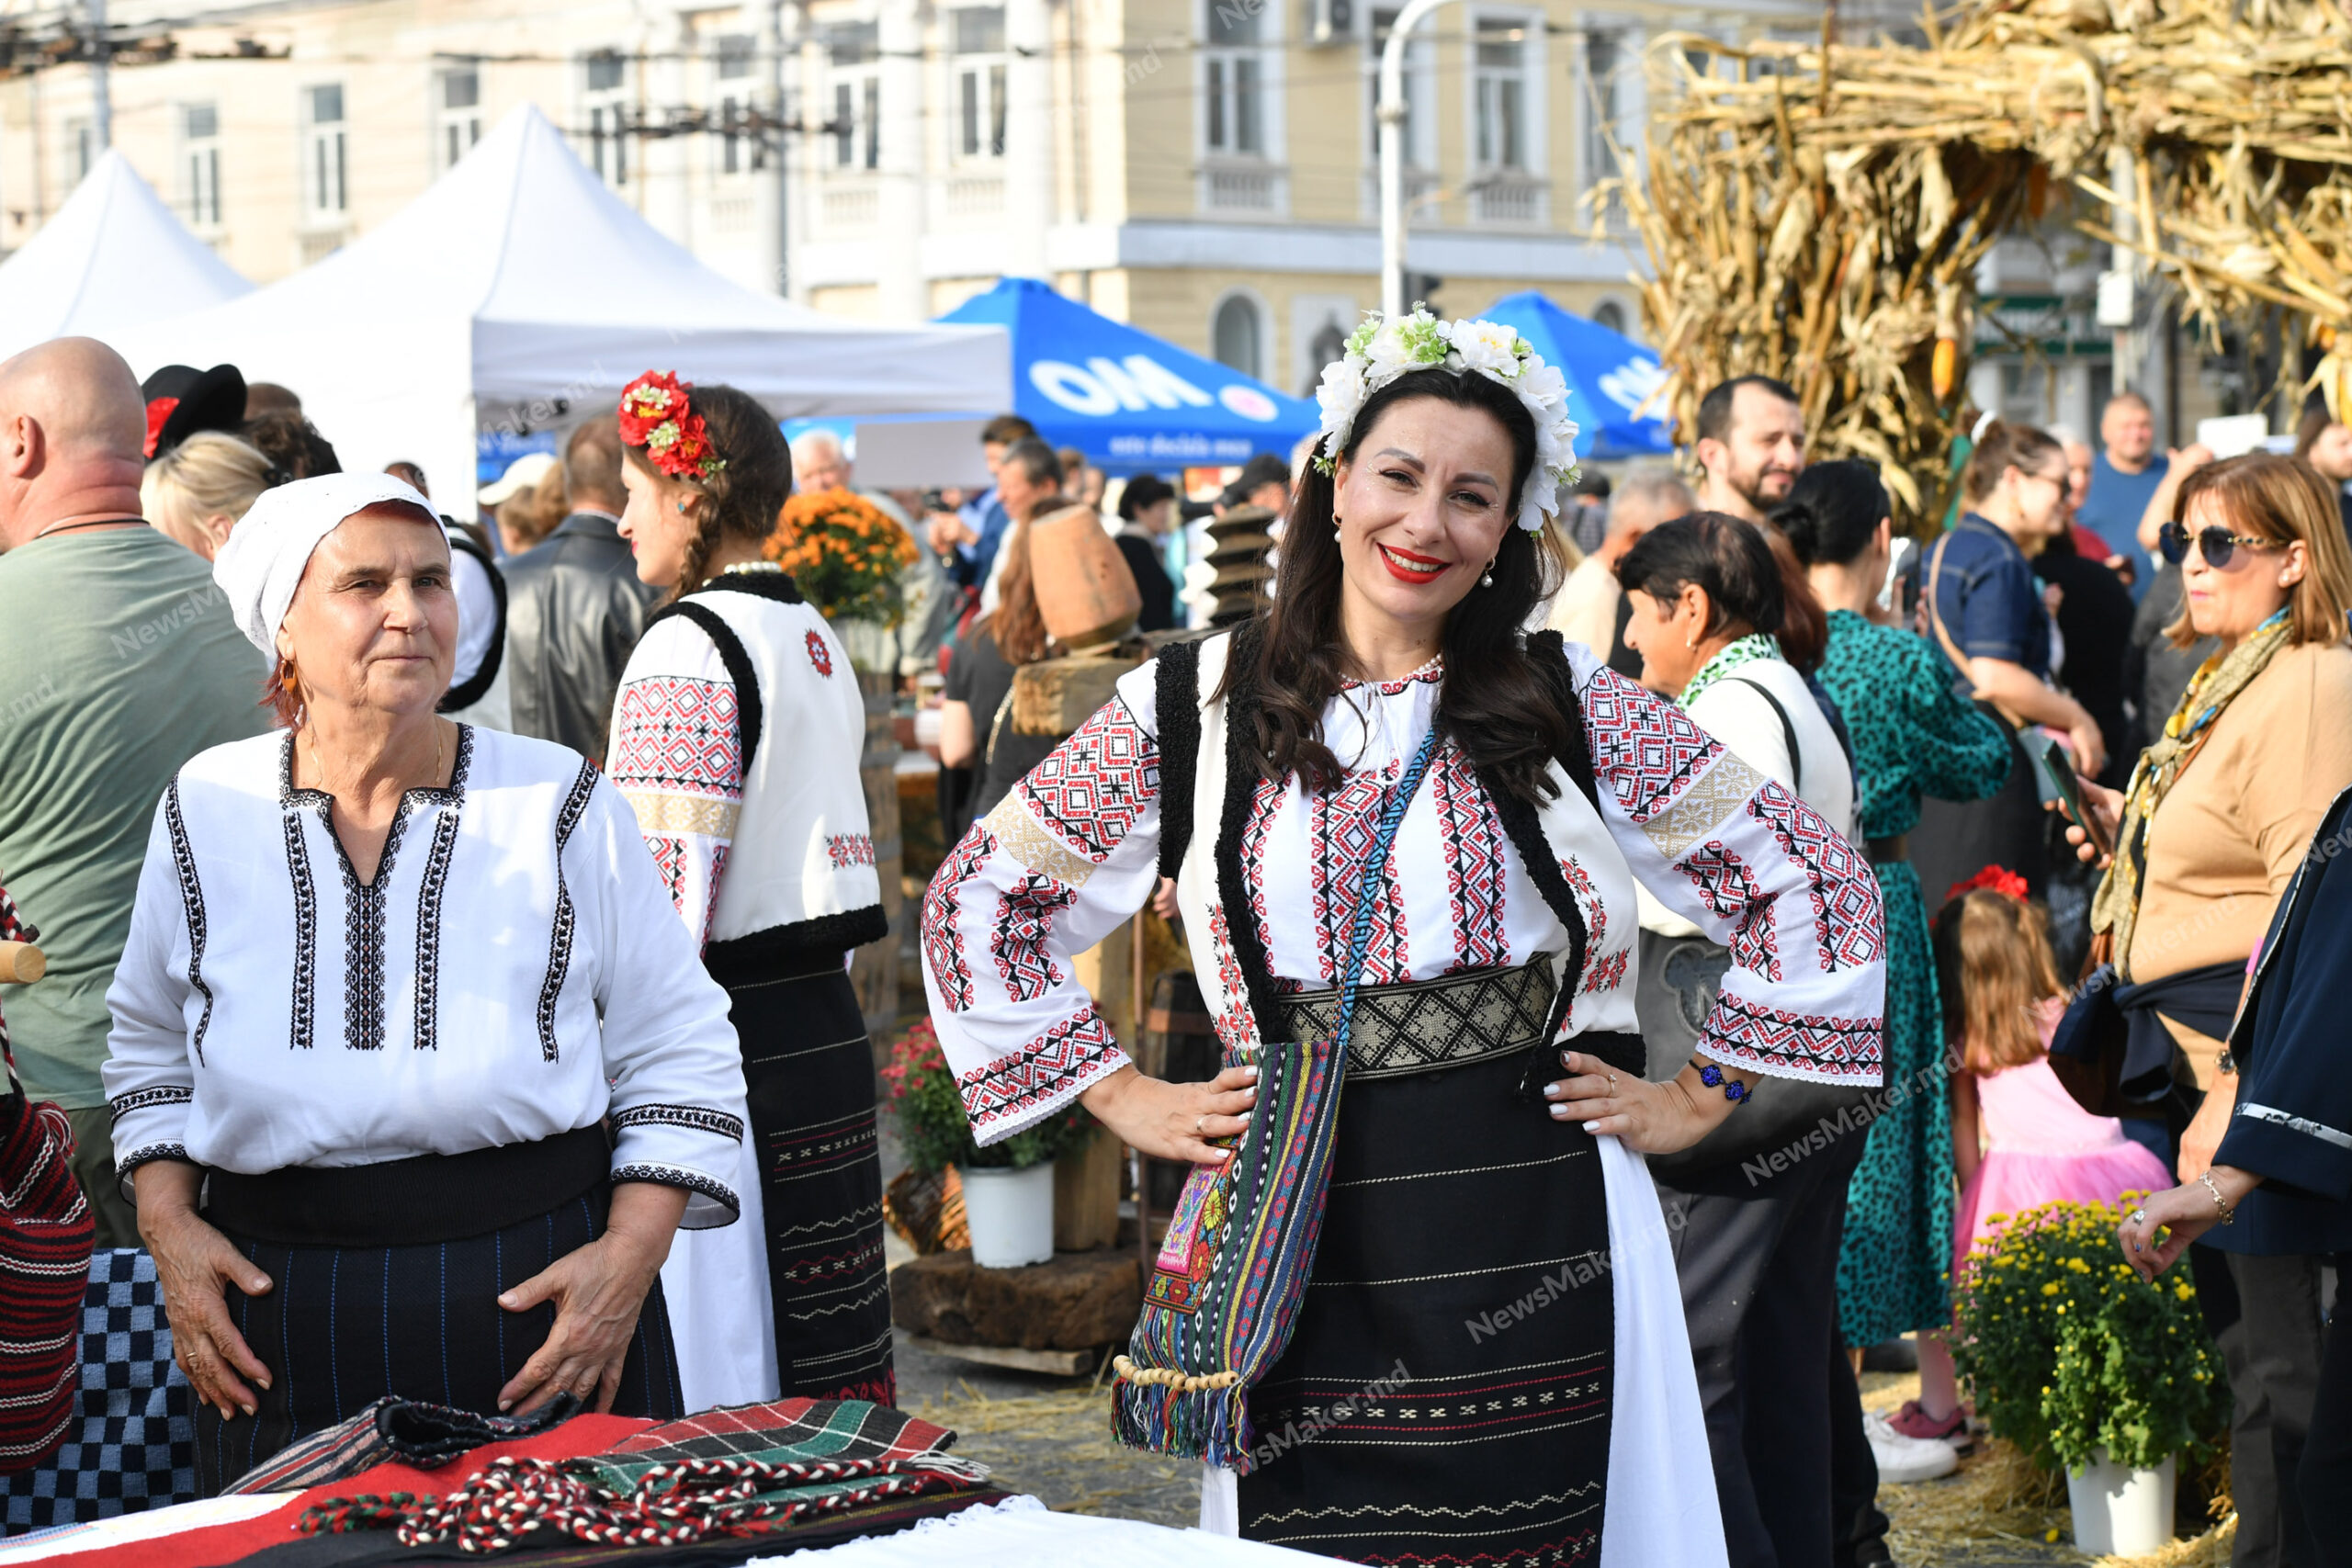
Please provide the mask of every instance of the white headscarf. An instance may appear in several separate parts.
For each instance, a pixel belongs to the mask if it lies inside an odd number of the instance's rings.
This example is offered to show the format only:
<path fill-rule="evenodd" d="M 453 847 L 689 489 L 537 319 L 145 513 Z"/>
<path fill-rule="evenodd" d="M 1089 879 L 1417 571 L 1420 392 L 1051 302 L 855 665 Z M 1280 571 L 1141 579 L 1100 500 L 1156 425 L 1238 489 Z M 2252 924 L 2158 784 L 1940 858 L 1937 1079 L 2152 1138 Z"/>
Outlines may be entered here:
<path fill-rule="evenodd" d="M 429 516 L 437 516 L 426 498 L 401 479 L 377 472 L 345 472 L 299 480 L 265 491 L 238 522 L 214 561 L 213 580 L 228 598 L 240 630 L 273 661 L 277 656 L 276 635 L 316 546 L 345 519 L 371 505 L 394 501 L 412 503 Z"/>

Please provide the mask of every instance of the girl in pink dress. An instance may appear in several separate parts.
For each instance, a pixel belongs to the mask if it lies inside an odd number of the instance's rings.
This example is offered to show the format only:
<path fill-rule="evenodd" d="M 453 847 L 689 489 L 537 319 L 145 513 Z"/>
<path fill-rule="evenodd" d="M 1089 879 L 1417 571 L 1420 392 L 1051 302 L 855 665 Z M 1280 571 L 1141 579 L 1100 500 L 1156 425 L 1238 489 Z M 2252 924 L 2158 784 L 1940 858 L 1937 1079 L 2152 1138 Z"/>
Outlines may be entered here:
<path fill-rule="evenodd" d="M 1954 1224 L 1953 1279 L 1975 1244 L 1999 1226 L 1988 1224 L 2055 1201 L 2113 1202 L 2126 1191 L 2162 1190 L 2174 1181 L 2156 1156 L 2124 1135 L 2116 1119 L 2091 1115 L 2079 1108 L 2049 1065 L 2048 1046 L 2066 1004 L 2047 938 L 2045 912 L 2025 900 L 2023 878 L 1992 867 L 1957 887 L 1934 921 L 1934 947 L 1947 1040 L 1960 1043 L 1959 1061 L 1951 1079 L 1955 1171 L 1962 1186 Z M 1964 1423 L 1950 1356 L 1939 1337 L 1920 1341 L 1921 1398 L 1907 1404 L 1890 1425 L 1908 1437 L 1959 1437 Z"/>

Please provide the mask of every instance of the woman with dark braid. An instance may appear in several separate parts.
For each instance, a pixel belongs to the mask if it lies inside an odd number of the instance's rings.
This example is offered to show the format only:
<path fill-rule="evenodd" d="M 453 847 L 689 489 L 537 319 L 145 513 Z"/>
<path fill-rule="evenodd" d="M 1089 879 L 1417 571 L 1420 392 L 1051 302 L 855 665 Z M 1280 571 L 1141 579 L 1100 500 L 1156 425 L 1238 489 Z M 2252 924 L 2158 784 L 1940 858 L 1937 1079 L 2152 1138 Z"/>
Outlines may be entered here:
<path fill-rule="evenodd" d="M 682 1388 L 688 1410 L 789 1396 L 894 1400 L 889 1306 L 884 1266 L 873 1066 L 859 1004 L 844 968 L 846 953 L 888 932 L 858 766 L 865 726 L 862 697 L 842 643 L 763 548 L 793 487 L 790 453 L 773 416 L 747 393 L 649 372 L 624 390 L 619 411 L 628 503 L 619 525 L 643 581 L 672 591 L 628 661 L 616 702 L 608 764 L 711 976 L 728 988 L 749 1091 L 752 1169 L 739 1173 L 746 1223 L 727 1241 L 673 1247 L 663 1278 L 673 1301 Z"/>

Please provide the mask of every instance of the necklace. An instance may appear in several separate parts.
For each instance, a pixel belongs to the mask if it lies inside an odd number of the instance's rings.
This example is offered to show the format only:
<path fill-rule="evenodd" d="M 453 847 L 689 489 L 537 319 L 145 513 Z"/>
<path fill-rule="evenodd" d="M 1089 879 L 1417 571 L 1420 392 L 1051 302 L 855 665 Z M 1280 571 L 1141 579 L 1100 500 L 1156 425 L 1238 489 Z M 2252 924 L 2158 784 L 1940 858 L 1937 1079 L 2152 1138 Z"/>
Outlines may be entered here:
<path fill-rule="evenodd" d="M 144 525 L 144 519 L 137 517 L 113 516 L 63 522 L 51 525 L 37 531 L 32 537 L 37 540 L 52 535 L 96 527 L 118 527 L 137 524 Z"/>
<path fill-rule="evenodd" d="M 730 564 L 723 569 L 721 574 L 781 573 L 784 568 L 778 563 L 765 559 Z"/>

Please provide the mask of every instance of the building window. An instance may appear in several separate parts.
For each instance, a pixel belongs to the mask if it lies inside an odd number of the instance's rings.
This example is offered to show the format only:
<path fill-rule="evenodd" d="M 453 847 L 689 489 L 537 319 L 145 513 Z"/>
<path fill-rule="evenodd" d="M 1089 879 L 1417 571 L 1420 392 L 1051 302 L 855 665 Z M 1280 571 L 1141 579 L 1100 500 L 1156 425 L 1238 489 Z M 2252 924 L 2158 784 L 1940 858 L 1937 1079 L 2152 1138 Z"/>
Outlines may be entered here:
<path fill-rule="evenodd" d="M 1591 320 L 1597 324 L 1622 336 L 1631 337 L 1633 323 L 1627 309 L 1622 302 L 1612 299 L 1605 299 L 1596 306 L 1591 313 Z"/>
<path fill-rule="evenodd" d="M 584 61 L 585 101 L 593 164 L 599 175 L 618 189 L 628 186 L 631 164 L 627 62 L 619 52 L 607 50 L 590 54 Z"/>
<path fill-rule="evenodd" d="M 1001 6 L 975 6 L 954 11 L 955 79 L 957 153 L 964 158 L 1001 157 L 1004 151 L 1006 107 L 1005 11 Z"/>
<path fill-rule="evenodd" d="M 1475 138 L 1476 164 L 1483 169 L 1523 170 L 1528 167 L 1526 49 L 1523 25 L 1513 19 L 1481 18 L 1476 25 L 1474 53 Z"/>
<path fill-rule="evenodd" d="M 191 228 L 217 227 L 221 221 L 220 185 L 220 147 L 218 110 L 214 104 L 182 105 L 179 112 L 181 190 L 184 212 Z"/>
<path fill-rule="evenodd" d="M 752 79 L 757 58 L 755 39 L 748 35 L 727 35 L 716 39 L 714 53 L 714 73 L 719 85 L 718 119 L 720 132 L 718 147 L 718 171 L 725 175 L 764 166 L 761 140 L 745 127 L 752 95 L 756 91 Z"/>
<path fill-rule="evenodd" d="M 878 168 L 879 73 L 878 25 L 874 23 L 838 25 L 825 33 L 831 92 L 831 115 L 827 128 L 833 137 L 835 168 Z"/>
<path fill-rule="evenodd" d="M 1419 33 L 1407 44 L 1403 67 L 1405 116 L 1400 127 L 1403 161 L 1408 166 L 1426 166 L 1433 161 L 1426 155 L 1423 144 L 1424 105 L 1429 84 L 1424 80 L 1428 44 L 1425 33 Z M 1379 141 L 1379 84 L 1381 57 L 1399 11 L 1396 7 L 1384 7 L 1372 11 L 1367 65 L 1367 112 L 1370 118 L 1370 147 L 1374 160 L 1377 160 Z"/>
<path fill-rule="evenodd" d="M 344 88 L 340 83 L 310 86 L 303 91 L 304 152 L 302 179 L 307 213 L 313 219 L 341 218 L 347 210 L 347 142 Z"/>
<path fill-rule="evenodd" d="M 436 72 L 434 93 L 436 110 L 435 155 L 441 170 L 452 168 L 480 140 L 481 129 L 480 68 L 478 62 L 469 62 L 444 67 Z"/>
<path fill-rule="evenodd" d="M 77 118 L 67 121 L 65 127 L 68 185 L 76 185 L 86 176 L 96 157 L 95 130 L 90 120 Z"/>
<path fill-rule="evenodd" d="M 1261 47 L 1261 0 L 1210 0 L 1204 62 L 1205 144 L 1211 152 L 1260 158 L 1266 154 L 1263 55 Z"/>
<path fill-rule="evenodd" d="M 1228 296 L 1217 308 L 1213 321 L 1214 356 L 1219 363 L 1254 378 L 1261 378 L 1263 335 L 1260 312 L 1255 303 L 1244 295 Z"/>
<path fill-rule="evenodd" d="M 1584 175 L 1588 184 L 1616 175 L 1617 168 L 1611 145 L 1618 138 L 1622 109 L 1620 79 L 1625 61 L 1624 37 L 1615 30 L 1595 29 L 1588 33 L 1585 44 L 1585 89 L 1582 96 L 1585 107 Z"/>

